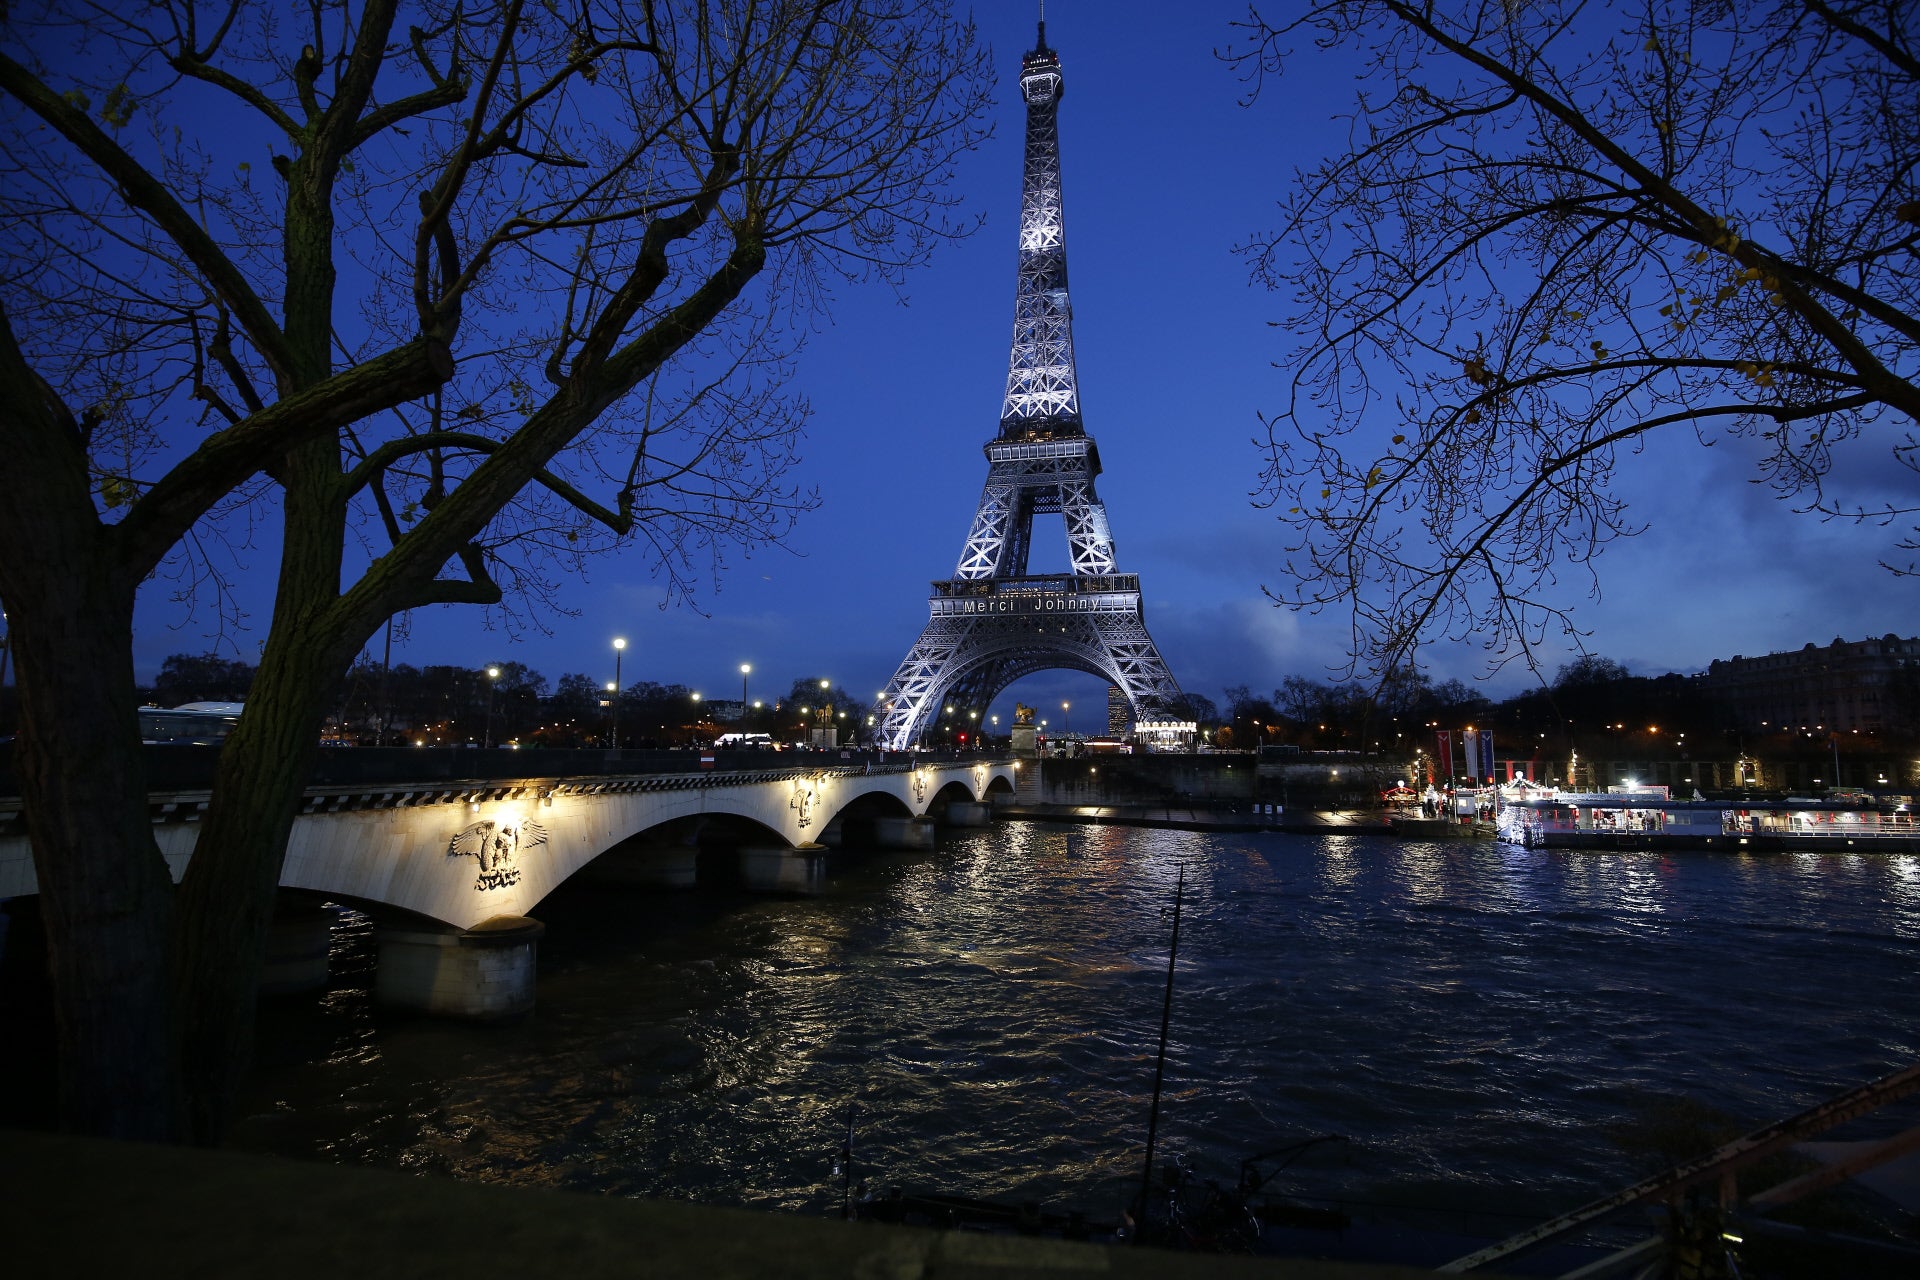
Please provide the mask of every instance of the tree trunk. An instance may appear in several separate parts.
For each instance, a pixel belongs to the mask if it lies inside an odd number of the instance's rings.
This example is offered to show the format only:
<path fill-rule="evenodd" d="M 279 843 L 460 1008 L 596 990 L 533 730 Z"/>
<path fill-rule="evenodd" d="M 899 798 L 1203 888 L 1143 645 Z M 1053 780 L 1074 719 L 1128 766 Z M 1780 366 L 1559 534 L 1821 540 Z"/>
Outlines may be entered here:
<path fill-rule="evenodd" d="M 181 884 L 175 954 L 180 983 L 181 1029 L 192 1141 L 212 1146 L 220 1140 L 250 1061 L 258 979 L 264 960 L 287 841 L 317 749 L 321 705 L 327 685 L 321 665 L 294 636 L 283 642 L 277 627 L 256 675 L 240 722 L 224 747 L 194 857 Z"/>
<path fill-rule="evenodd" d="M 346 510 L 335 439 L 327 438 L 298 447 L 289 457 L 282 473 L 285 497 L 282 557 L 271 630 L 240 721 L 222 751 L 213 793 L 193 859 L 182 882 L 175 956 L 179 971 L 185 1078 L 193 1141 L 210 1145 L 220 1141 L 251 1058 L 256 993 L 289 835 L 313 764 L 327 701 L 366 634 L 342 638 L 337 610 Z"/>
<path fill-rule="evenodd" d="M 182 1133 L 177 1046 L 170 1017 L 169 930 L 175 893 L 149 821 L 131 653 L 134 584 L 117 566 L 115 530 L 98 519 L 85 450 L 85 430 L 22 359 L 4 312 L 0 311 L 0 587 L 10 622 L 22 722 L 14 754 L 40 893 L 56 1012 L 62 1125 L 72 1131 L 165 1141 Z"/>
<path fill-rule="evenodd" d="M 32 570 L 7 575 L 22 721 L 15 755 L 49 943 L 49 967 L 57 1010 L 61 1120 L 69 1131 L 148 1140 L 177 1140 L 183 1131 L 176 1044 L 171 1031 L 169 949 L 174 890 L 150 828 L 131 662 L 132 592 L 117 589 L 96 556 L 75 552 L 72 542 L 38 537 Z"/>

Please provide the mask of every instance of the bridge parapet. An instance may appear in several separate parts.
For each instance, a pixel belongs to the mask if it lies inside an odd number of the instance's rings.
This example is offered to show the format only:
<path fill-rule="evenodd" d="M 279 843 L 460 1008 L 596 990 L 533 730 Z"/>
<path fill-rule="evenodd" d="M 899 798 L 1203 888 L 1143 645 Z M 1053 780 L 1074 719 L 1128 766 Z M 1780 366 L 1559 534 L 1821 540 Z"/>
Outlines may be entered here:
<path fill-rule="evenodd" d="M 878 764 L 804 764 L 782 768 L 702 770 L 696 757 L 680 770 L 625 773 L 544 773 L 439 779 L 435 777 L 405 777 L 377 785 L 317 782 L 306 788 L 299 814 L 345 814 L 349 812 L 520 798 L 667 791 L 775 783 L 803 777 L 866 777 L 967 764 L 1006 764 L 1006 757 L 974 755 L 955 758 L 911 758 Z M 214 793 L 203 787 L 157 787 L 148 792 L 148 811 L 153 821 L 199 821 Z M 0 841 L 27 835 L 25 807 L 18 794 L 0 790 Z M 165 748 L 162 753 L 195 752 L 187 770 L 198 772 L 203 763 L 209 780 L 218 747 Z M 650 755 L 687 759 L 687 752 L 646 752 Z M 388 752 L 409 761 L 418 754 L 411 749 Z M 530 764 L 530 752 L 515 752 L 515 764 Z M 765 757 L 767 752 L 733 752 L 733 756 Z M 181 773 L 179 761 L 160 773 Z M 446 752 L 470 756 L 481 752 Z M 832 752 L 817 752 L 828 759 Z"/>

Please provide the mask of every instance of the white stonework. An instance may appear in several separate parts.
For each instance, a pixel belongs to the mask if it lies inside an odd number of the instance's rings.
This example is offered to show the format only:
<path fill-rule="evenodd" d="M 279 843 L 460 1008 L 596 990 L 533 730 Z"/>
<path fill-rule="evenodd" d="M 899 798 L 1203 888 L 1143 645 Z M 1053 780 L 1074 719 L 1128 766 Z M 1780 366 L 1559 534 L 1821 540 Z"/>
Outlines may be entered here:
<path fill-rule="evenodd" d="M 872 774 L 842 771 L 730 784 L 715 776 L 709 785 L 669 785 L 656 789 L 617 789 L 632 779 L 527 779 L 454 788 L 433 784 L 434 801 L 394 807 L 350 807 L 361 796 L 329 790 L 295 821 L 279 883 L 352 902 L 398 907 L 465 930 L 493 918 L 525 916 L 557 886 L 614 844 L 679 817 L 725 814 L 754 821 L 793 847 L 816 845 L 820 834 L 846 806 L 868 794 L 888 795 L 921 817 L 942 789 L 956 785 L 977 802 L 995 776 L 1013 782 L 1015 770 L 1007 763 L 948 762 Z M 0 835 L 0 899 L 38 892 L 25 834 Z M 200 828 L 196 821 L 161 821 L 153 830 L 176 881 L 183 872 Z M 386 797 L 404 793 L 404 784 L 391 785 Z"/>

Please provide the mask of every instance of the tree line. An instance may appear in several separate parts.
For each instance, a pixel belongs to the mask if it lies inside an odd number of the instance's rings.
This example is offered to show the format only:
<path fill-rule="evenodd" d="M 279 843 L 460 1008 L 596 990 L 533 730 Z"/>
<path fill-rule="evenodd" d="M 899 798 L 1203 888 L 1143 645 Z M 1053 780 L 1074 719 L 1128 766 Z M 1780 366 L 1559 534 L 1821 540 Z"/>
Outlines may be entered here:
<path fill-rule="evenodd" d="M 322 730 L 322 740 L 337 745 L 517 745 L 560 748 L 609 748 L 616 728 L 623 748 L 705 745 L 722 731 L 764 732 L 783 742 L 804 738 L 825 706 L 842 742 L 867 740 L 872 706 L 829 680 L 814 676 L 793 678 L 784 695 L 745 705 L 727 699 L 724 713 L 716 715 L 710 698 L 682 683 L 637 679 L 625 684 L 616 697 L 608 684 L 582 673 L 564 673 L 555 682 L 522 662 L 507 660 L 471 667 L 448 664 L 383 664 L 365 655 L 348 670 Z M 243 702 L 253 687 L 256 666 L 213 654 L 173 654 L 166 659 L 145 696 L 154 705 L 169 707 L 198 702 Z"/>
<path fill-rule="evenodd" d="M 1473 728 L 1493 730 L 1500 754 L 1527 755 L 1527 747 L 1555 752 L 1631 743 L 1652 758 L 1683 750 L 1737 749 L 1746 740 L 1732 707 L 1685 674 L 1634 675 L 1616 660 L 1584 654 L 1561 666 L 1550 683 L 1494 701 L 1456 678 L 1436 683 L 1417 672 L 1371 686 L 1356 681 L 1329 683 L 1291 676 L 1268 696 L 1255 695 L 1245 684 L 1226 689 L 1227 705 L 1217 718 L 1211 740 L 1222 746 L 1292 745 L 1303 749 L 1387 752 L 1426 746 L 1433 731 Z M 1920 669 L 1898 669 L 1886 692 L 1887 737 L 1895 741 L 1920 738 Z"/>

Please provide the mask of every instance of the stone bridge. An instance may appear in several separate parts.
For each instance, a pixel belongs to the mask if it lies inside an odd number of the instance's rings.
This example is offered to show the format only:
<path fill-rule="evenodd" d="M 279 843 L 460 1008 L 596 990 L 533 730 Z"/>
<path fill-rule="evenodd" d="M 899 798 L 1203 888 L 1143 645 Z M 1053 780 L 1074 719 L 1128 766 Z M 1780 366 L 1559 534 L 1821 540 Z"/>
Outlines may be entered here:
<path fill-rule="evenodd" d="M 291 833 L 280 882 L 290 901 L 269 962 L 268 983 L 295 986 L 318 962 L 323 981 L 329 913 L 290 904 L 329 900 L 367 911 L 380 927 L 379 996 L 388 1003 L 477 1017 L 520 1012 L 531 1006 L 534 945 L 542 927 L 529 916 L 548 893 L 580 872 L 627 884 L 692 885 L 697 875 L 717 873 L 753 889 L 805 892 L 821 881 L 826 852 L 833 847 L 932 848 L 935 817 L 960 825 L 985 825 L 993 800 L 1013 798 L 1018 765 L 999 759 L 909 760 L 903 763 L 842 763 L 812 767 L 313 785 Z M 155 837 L 177 881 L 192 856 L 207 790 L 152 792 Z M 0 900 L 35 894 L 37 885 L 18 801 L 0 797 Z"/>

